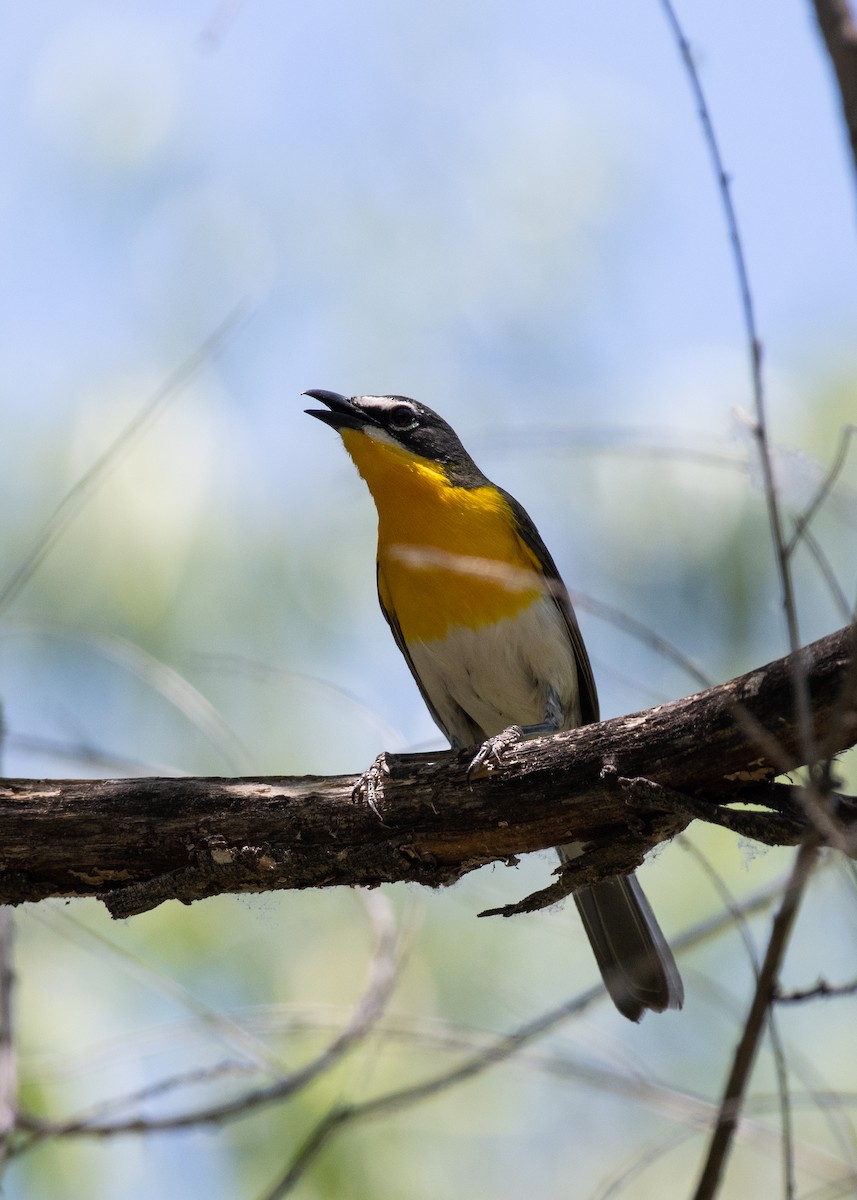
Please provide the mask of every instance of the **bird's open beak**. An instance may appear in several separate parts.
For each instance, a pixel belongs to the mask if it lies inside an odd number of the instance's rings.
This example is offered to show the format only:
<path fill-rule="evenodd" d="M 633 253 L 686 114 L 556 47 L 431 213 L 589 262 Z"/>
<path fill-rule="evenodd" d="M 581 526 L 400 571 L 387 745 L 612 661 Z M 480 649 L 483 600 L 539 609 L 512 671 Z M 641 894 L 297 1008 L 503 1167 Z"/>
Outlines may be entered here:
<path fill-rule="evenodd" d="M 307 414 L 313 416 L 337 430 L 346 428 L 361 430 L 368 424 L 376 424 L 377 422 L 357 407 L 351 399 L 337 393 L 321 389 L 307 391 L 303 394 L 326 405 L 328 409 L 306 409 Z"/>

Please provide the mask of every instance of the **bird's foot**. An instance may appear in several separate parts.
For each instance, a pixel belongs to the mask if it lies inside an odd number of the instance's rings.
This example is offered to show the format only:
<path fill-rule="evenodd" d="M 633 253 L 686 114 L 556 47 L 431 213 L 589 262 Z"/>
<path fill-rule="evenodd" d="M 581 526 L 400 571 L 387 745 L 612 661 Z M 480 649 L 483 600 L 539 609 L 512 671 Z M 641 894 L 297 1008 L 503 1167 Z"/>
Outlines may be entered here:
<path fill-rule="evenodd" d="M 379 820 L 383 820 L 378 808 L 378 802 L 383 798 L 384 782 L 385 778 L 391 774 L 386 761 L 386 756 L 383 752 L 376 757 L 373 763 L 359 778 L 352 791 L 352 801 L 356 803 L 367 803 Z"/>
<path fill-rule="evenodd" d="M 524 732 L 520 725 L 512 725 L 499 733 L 487 739 L 482 745 L 470 764 L 467 771 L 467 778 L 469 782 L 486 777 L 502 766 L 503 755 L 508 748 L 522 739 Z"/>

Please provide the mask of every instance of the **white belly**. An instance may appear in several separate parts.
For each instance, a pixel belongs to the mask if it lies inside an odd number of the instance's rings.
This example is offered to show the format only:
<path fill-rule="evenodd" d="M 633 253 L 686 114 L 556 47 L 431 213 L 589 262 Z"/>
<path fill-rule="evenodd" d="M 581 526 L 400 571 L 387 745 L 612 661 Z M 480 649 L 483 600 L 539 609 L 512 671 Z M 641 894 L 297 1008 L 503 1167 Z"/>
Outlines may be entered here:
<path fill-rule="evenodd" d="M 545 596 L 514 616 L 476 630 L 464 627 L 452 627 L 443 639 L 410 642 L 407 646 L 418 678 L 437 714 L 437 722 L 455 747 L 461 747 L 491 736 L 513 724 L 530 725 L 544 721 L 549 693 L 559 698 L 563 716 L 560 728 L 571 728 L 580 723 L 577 672 L 571 641 L 563 618 L 553 601 Z"/>

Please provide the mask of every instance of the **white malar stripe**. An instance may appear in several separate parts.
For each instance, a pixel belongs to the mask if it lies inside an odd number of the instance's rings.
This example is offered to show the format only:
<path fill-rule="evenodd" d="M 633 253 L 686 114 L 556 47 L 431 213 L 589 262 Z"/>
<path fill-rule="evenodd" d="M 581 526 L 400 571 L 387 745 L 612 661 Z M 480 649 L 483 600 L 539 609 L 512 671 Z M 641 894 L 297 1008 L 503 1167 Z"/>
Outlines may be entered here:
<path fill-rule="evenodd" d="M 416 673 L 439 718 L 438 722 L 453 744 L 466 745 L 473 741 L 472 730 L 462 719 L 462 710 L 487 738 L 514 724 L 533 725 L 544 721 L 548 696 L 552 690 L 559 698 L 563 715 L 562 728 L 574 728 L 580 721 L 577 669 L 570 637 L 562 614 L 550 598 L 542 597 L 514 616 L 480 628 L 452 627 L 442 639 L 409 642 L 408 647 Z"/>

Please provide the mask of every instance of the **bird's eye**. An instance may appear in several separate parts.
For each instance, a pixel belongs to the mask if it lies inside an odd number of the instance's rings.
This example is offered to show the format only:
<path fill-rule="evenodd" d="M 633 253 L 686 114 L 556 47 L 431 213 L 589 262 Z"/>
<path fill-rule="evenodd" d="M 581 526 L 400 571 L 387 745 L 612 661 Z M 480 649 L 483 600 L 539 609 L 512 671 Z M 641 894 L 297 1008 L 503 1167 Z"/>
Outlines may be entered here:
<path fill-rule="evenodd" d="M 418 421 L 414 411 L 407 405 L 402 404 L 396 406 L 389 411 L 387 419 L 391 429 L 402 432 L 407 432 L 417 427 Z"/>

